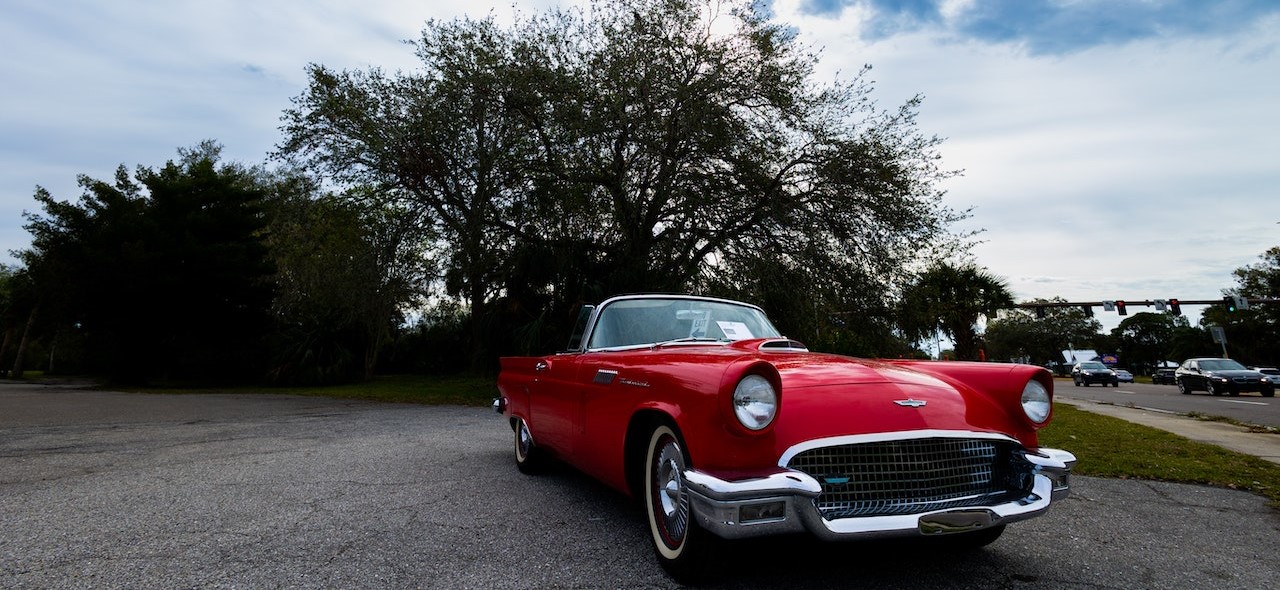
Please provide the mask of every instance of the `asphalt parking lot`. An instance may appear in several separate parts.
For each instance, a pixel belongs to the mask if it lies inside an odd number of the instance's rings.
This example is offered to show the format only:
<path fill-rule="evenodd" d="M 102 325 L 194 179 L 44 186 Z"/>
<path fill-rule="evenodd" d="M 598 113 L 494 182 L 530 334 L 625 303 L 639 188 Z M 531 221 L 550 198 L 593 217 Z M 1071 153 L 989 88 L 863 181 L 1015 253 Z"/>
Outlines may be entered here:
<path fill-rule="evenodd" d="M 538 477 L 522 476 L 511 463 L 508 429 L 487 409 L 368 403 L 274 395 L 142 395 L 0 383 L 0 588 L 674 588 L 649 553 L 642 516 L 624 497 L 566 468 Z M 945 555 L 914 544 L 818 543 L 801 537 L 734 544 L 715 566 L 713 588 L 1172 588 L 1272 588 L 1280 577 L 1280 514 L 1253 494 L 1197 486 L 1077 477 L 1073 497 L 1042 518 L 1012 526 L 994 546 L 968 555 Z"/>

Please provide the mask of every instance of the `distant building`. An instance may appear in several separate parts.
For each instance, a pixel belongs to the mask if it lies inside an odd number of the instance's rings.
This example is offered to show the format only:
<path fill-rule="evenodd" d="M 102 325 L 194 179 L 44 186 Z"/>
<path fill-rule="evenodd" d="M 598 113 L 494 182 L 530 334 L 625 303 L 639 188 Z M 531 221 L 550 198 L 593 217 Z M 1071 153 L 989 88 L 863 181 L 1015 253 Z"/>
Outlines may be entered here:
<path fill-rule="evenodd" d="M 1095 350 L 1085 349 L 1080 349 L 1076 350 L 1063 350 L 1061 353 L 1066 363 L 1071 364 L 1079 362 L 1098 360 L 1100 355 Z"/>

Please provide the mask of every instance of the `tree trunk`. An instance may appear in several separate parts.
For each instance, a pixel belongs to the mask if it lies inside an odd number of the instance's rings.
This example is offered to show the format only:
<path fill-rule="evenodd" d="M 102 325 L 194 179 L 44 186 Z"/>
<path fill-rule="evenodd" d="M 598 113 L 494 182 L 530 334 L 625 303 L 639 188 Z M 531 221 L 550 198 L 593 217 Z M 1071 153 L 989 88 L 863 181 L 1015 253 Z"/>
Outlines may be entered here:
<path fill-rule="evenodd" d="M 11 378 L 17 379 L 22 377 L 23 373 L 23 364 L 26 351 L 36 319 L 39 307 L 37 304 L 30 313 L 21 339 L 16 352 L 16 357 L 11 374 Z"/>
<path fill-rule="evenodd" d="M 469 361 L 471 374 L 481 374 L 486 367 L 485 362 L 485 354 L 487 350 L 487 339 L 484 327 L 485 304 L 484 297 L 484 286 L 480 277 L 474 275 L 470 280 L 468 302 L 470 307 L 471 337 L 471 353 Z"/>
<path fill-rule="evenodd" d="M 16 329 L 14 325 L 7 325 L 4 334 L 3 342 L 0 346 L 0 363 L 3 363 L 7 358 L 12 342 L 14 333 Z M 0 377 L 7 377 L 8 371 L 4 369 L 0 369 Z"/>

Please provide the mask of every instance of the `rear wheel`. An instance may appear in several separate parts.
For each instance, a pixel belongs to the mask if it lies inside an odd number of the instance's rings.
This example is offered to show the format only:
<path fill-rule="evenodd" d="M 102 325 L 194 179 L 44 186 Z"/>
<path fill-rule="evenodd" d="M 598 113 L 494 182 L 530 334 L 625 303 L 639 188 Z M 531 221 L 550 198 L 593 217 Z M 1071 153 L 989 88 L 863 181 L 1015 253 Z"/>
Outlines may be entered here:
<path fill-rule="evenodd" d="M 526 422 L 520 418 L 516 418 L 516 423 L 514 429 L 514 454 L 516 466 L 522 473 L 531 474 L 540 472 L 546 464 L 542 451 L 535 445 L 530 431 Z"/>
<path fill-rule="evenodd" d="M 664 424 L 655 428 L 650 437 L 645 462 L 644 489 L 647 518 L 656 557 L 664 569 L 674 578 L 680 581 L 694 581 L 700 578 L 718 540 L 699 526 L 692 511 L 691 500 L 684 478 L 687 460 L 680 438 L 671 427 Z"/>

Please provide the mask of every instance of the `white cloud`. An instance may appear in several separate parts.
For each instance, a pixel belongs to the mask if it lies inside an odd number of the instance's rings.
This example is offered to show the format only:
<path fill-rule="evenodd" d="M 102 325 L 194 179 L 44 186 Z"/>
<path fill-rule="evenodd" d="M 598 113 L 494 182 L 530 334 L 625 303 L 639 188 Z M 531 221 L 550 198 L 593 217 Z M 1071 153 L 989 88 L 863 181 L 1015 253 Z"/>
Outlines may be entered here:
<path fill-rule="evenodd" d="M 1063 296 L 1071 300 L 1182 298 L 1212 298 L 1235 283 L 1230 273 L 1280 242 L 1279 168 L 1273 159 L 1280 150 L 1280 82 L 1280 57 L 1275 50 L 1279 19 L 1270 18 L 1231 38 L 1154 38 L 1116 46 L 1101 46 L 1060 56 L 1033 55 L 1017 44 L 992 44 L 957 39 L 947 31 L 927 28 L 870 42 L 856 38 L 866 12 L 846 9 L 839 19 L 797 16 L 795 2 L 778 2 L 779 16 L 796 24 L 806 39 L 824 48 L 824 75 L 853 72 L 870 62 L 881 106 L 894 106 L 919 93 L 926 97 L 918 121 L 922 130 L 948 138 L 941 150 L 947 167 L 965 170 L 965 175 L 948 182 L 948 201 L 956 208 L 976 207 L 966 227 L 985 228 L 984 243 L 973 250 L 978 262 L 1007 279 L 1020 298 Z M 1113 327 L 1119 318 L 1098 317 Z"/>

